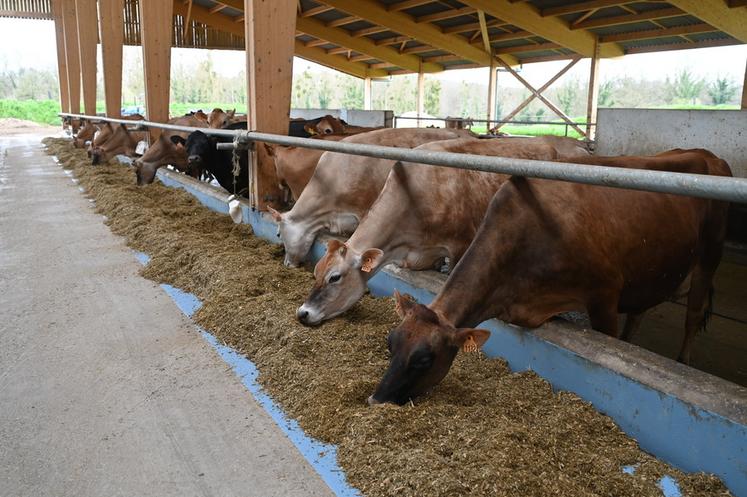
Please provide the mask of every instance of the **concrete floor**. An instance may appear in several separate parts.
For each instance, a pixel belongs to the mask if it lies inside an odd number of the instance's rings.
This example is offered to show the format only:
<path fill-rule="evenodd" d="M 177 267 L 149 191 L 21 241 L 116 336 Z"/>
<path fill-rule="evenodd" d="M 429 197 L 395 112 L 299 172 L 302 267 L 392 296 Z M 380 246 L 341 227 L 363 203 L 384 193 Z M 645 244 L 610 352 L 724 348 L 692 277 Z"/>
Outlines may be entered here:
<path fill-rule="evenodd" d="M 38 136 L 0 136 L 0 495 L 5 496 L 262 496 L 332 496 L 332 492 L 248 392 L 159 286 L 138 276 L 139 263 L 120 238 L 113 236 L 77 188 L 55 163 L 41 151 Z"/>

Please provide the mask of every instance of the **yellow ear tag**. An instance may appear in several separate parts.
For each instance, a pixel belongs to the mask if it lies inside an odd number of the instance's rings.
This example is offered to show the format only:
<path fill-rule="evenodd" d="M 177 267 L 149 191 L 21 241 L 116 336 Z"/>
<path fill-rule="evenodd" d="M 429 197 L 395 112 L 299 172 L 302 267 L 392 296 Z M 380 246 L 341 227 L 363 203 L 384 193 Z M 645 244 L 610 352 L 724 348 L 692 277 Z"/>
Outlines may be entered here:
<path fill-rule="evenodd" d="M 372 268 L 371 266 L 372 260 L 371 258 L 366 258 L 364 262 L 361 267 L 361 271 L 366 272 L 371 272 Z"/>
<path fill-rule="evenodd" d="M 478 346 L 473 337 L 470 335 L 465 341 L 463 345 L 463 351 L 466 352 L 475 352 L 478 350 Z"/>

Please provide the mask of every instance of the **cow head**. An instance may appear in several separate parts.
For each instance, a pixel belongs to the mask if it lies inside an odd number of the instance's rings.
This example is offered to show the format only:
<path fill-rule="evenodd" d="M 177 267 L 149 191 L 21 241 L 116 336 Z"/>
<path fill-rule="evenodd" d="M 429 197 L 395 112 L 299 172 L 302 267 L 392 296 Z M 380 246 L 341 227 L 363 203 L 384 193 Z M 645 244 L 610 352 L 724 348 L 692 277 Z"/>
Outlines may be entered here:
<path fill-rule="evenodd" d="M 330 115 L 326 115 L 318 122 L 314 128 L 314 130 L 318 135 L 337 134 L 344 133 L 345 129 L 341 121 L 337 119 Z"/>
<path fill-rule="evenodd" d="M 154 143 L 150 145 L 145 153 L 140 159 L 136 160 L 133 164 L 136 170 L 137 184 L 141 186 L 152 183 L 154 181 L 158 168 L 168 164 L 172 165 L 176 168 L 183 171 L 187 169 L 187 157 L 183 139 L 177 135 L 173 135 L 168 138 L 166 133 L 162 133 Z M 182 140 L 176 140 L 177 137 Z"/>
<path fill-rule="evenodd" d="M 396 308 L 399 315 L 403 320 L 400 325 L 389 333 L 387 343 L 390 354 L 389 366 L 374 393 L 368 399 L 368 404 L 391 403 L 401 405 L 425 393 L 440 382 L 447 374 L 459 350 L 475 351 L 487 341 L 490 332 L 483 329 L 457 328 L 426 306 L 416 303 L 408 296 L 395 292 Z"/>
<path fill-rule="evenodd" d="M 383 262 L 383 252 L 377 248 L 370 248 L 361 253 L 357 253 L 338 240 L 330 240 L 327 245 L 327 251 L 325 255 L 316 265 L 314 271 L 315 283 L 310 294 L 303 304 L 297 309 L 297 319 L 304 325 L 315 325 L 324 320 L 330 319 L 340 314 L 348 309 L 364 295 L 367 281 L 381 266 Z"/>
<path fill-rule="evenodd" d="M 114 157 L 121 154 L 126 155 L 132 155 L 134 151 L 133 137 L 124 125 L 116 126 L 110 138 L 102 145 L 92 147 L 91 153 L 92 165 L 96 165 L 107 162 Z"/>
<path fill-rule="evenodd" d="M 224 128 L 232 123 L 235 115 L 235 109 L 228 111 L 224 111 L 219 108 L 214 108 L 211 112 L 208 118 L 208 124 L 210 128 L 218 128 L 216 129 Z"/>
<path fill-rule="evenodd" d="M 277 235 L 281 240 L 285 249 L 284 265 L 288 267 L 300 267 L 303 263 L 316 237 L 316 231 L 308 229 L 304 224 L 293 221 L 289 212 L 281 213 L 268 206 L 268 210 L 278 225 L 278 230 Z"/>
<path fill-rule="evenodd" d="M 73 143 L 75 148 L 84 148 L 87 142 L 91 141 L 93 138 L 96 130 L 94 125 L 90 121 L 86 121 L 80 129 L 75 138 Z"/>
<path fill-rule="evenodd" d="M 217 141 L 216 137 L 211 137 L 200 131 L 194 131 L 188 136 L 186 140 L 180 137 L 175 136 L 171 138 L 177 146 L 183 145 L 186 151 L 187 156 L 188 172 L 194 176 L 195 174 L 199 177 L 202 171 L 207 169 L 206 159 L 215 149 Z"/>

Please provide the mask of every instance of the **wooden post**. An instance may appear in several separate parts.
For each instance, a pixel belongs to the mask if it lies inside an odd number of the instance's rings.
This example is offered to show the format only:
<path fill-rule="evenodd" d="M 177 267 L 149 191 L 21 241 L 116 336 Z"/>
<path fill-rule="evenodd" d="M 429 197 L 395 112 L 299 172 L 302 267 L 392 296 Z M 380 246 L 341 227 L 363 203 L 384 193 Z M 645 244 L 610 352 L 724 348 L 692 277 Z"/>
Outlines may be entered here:
<path fill-rule="evenodd" d="M 68 75 L 67 80 L 69 100 L 69 106 L 68 111 L 71 113 L 80 113 L 80 89 L 81 79 L 77 25 L 76 7 L 75 0 L 60 0 L 62 3 L 62 11 L 64 30 L 66 62 Z"/>
<path fill-rule="evenodd" d="M 55 27 L 57 62 L 61 110 L 63 112 L 70 112 L 70 106 L 67 67 L 65 48 L 65 40 L 63 16 L 63 8 L 61 0 L 52 0 L 52 7 Z"/>
<path fill-rule="evenodd" d="M 122 96 L 122 72 L 124 28 L 124 18 L 123 14 L 124 0 L 99 0 L 99 19 L 102 56 L 106 111 L 108 117 L 117 118 L 121 116 Z"/>
<path fill-rule="evenodd" d="M 248 125 L 250 129 L 271 133 L 286 135 L 288 131 L 292 81 L 292 65 L 294 53 L 297 0 L 244 0 L 245 23 Z M 259 146 L 250 155 L 252 169 L 251 204 L 262 211 L 269 205 L 279 206 L 283 194 L 279 188 L 273 159 L 267 155 L 265 147 Z"/>
<path fill-rule="evenodd" d="M 418 116 L 417 125 L 418 129 L 421 125 L 421 121 L 420 118 L 423 113 L 424 115 L 424 104 L 425 82 L 425 75 L 422 71 L 418 73 L 417 88 L 417 118 Z"/>
<path fill-rule="evenodd" d="M 170 61 L 173 25 L 173 2 L 164 0 L 159 1 L 147 0 L 139 0 L 139 4 L 141 20 L 141 36 L 143 53 L 144 75 L 146 99 L 146 115 L 148 120 L 159 122 L 166 122 L 169 118 L 170 84 Z M 151 140 L 155 141 L 162 131 L 154 128 L 150 132 Z"/>
<path fill-rule="evenodd" d="M 741 109 L 743 110 L 747 110 L 747 65 L 746 63 L 745 71 L 743 89 L 742 94 L 741 105 Z"/>
<path fill-rule="evenodd" d="M 487 130 L 491 129 L 496 119 L 496 102 L 497 80 L 497 68 L 495 58 L 491 57 L 488 91 L 487 112 L 487 118 L 489 122 L 487 124 Z"/>
<path fill-rule="evenodd" d="M 81 64 L 84 110 L 87 115 L 96 115 L 96 97 L 97 75 L 96 71 L 97 59 L 98 25 L 96 0 L 74 0 L 76 7 L 76 22 L 78 34 L 80 60 Z"/>
<path fill-rule="evenodd" d="M 372 78 L 368 77 L 364 79 L 364 110 L 372 110 Z"/>
<path fill-rule="evenodd" d="M 599 45 L 598 38 L 595 38 L 594 49 L 594 54 L 591 59 L 587 105 L 586 128 L 586 141 L 593 141 L 596 131 L 596 126 L 592 127 L 591 123 L 596 124 L 597 118 L 599 87 Z"/>

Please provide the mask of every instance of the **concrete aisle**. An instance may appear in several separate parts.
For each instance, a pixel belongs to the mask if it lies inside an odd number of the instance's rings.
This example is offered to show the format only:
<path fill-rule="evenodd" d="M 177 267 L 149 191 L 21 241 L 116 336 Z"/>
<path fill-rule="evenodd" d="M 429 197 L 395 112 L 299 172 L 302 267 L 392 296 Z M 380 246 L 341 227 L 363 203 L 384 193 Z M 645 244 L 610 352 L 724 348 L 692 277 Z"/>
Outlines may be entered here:
<path fill-rule="evenodd" d="M 76 496 L 302 496 L 331 495 L 331 491 L 207 343 L 159 286 L 137 275 L 139 264 L 120 238 L 114 236 L 61 169 L 40 148 L 39 137 L 0 137 L 0 496 Z"/>

